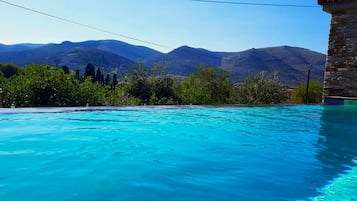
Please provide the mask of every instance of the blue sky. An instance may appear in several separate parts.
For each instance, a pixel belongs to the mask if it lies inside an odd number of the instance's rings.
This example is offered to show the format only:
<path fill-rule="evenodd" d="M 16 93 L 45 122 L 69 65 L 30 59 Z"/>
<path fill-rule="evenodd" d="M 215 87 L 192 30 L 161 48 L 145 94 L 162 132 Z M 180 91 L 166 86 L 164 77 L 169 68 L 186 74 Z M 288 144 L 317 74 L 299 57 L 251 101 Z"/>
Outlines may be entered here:
<path fill-rule="evenodd" d="M 8 5 L 0 2 L 0 43 L 6 44 L 25 43 L 59 43 L 66 40 L 78 42 L 88 40 L 112 39 L 119 40 L 136 45 L 143 45 L 164 52 L 168 52 L 180 46 L 184 45 L 216 51 L 240 51 L 252 48 L 257 48 L 286 45 L 306 48 L 323 53 L 327 51 L 330 15 L 323 12 L 321 7 L 312 8 L 274 7 L 208 3 L 185 0 L 56 0 L 6 0 L 9 2 L 102 29 L 153 43 L 159 44 L 166 47 L 157 46 L 102 32 L 62 21 Z M 236 2 L 317 5 L 317 0 L 230 0 Z"/>

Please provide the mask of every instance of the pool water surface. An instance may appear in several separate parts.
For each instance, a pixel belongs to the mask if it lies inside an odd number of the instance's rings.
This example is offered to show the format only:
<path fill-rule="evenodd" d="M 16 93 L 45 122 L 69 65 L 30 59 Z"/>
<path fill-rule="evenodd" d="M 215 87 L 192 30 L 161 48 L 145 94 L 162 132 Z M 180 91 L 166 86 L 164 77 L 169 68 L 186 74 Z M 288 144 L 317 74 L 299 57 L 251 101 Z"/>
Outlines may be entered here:
<path fill-rule="evenodd" d="M 270 107 L 128 107 L 106 108 L 70 108 L 4 109 L 0 110 L 0 201 L 28 201 L 32 200 L 65 201 L 166 200 L 205 201 L 228 200 L 282 200 L 357 200 L 357 120 L 357 106 L 272 106 Z"/>

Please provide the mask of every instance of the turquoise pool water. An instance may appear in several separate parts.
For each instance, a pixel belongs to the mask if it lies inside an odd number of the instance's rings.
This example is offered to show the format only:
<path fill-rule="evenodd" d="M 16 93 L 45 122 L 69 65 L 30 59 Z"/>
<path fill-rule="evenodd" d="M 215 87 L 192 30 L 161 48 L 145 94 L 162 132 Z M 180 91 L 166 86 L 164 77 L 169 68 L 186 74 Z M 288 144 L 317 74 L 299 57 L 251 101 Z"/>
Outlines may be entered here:
<path fill-rule="evenodd" d="M 357 106 L 278 106 L 276 107 L 142 107 L 96 108 L 6 109 L 0 110 L 0 201 L 23 201 L 44 200 L 64 201 L 169 200 L 199 201 L 234 200 L 357 200 Z"/>

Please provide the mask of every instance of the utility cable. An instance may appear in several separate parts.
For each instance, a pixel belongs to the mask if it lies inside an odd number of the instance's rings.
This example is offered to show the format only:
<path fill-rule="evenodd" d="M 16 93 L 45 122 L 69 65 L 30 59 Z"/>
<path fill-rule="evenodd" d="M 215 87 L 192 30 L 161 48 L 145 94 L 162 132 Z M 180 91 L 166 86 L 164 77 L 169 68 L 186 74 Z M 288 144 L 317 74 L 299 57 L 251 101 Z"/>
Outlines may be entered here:
<path fill-rule="evenodd" d="M 49 17 L 59 20 L 69 23 L 77 25 L 88 28 L 94 30 L 109 34 L 117 36 L 124 38 L 133 40 L 139 42 L 156 46 L 168 49 L 169 47 L 156 43 L 144 40 L 129 36 L 118 33 L 100 28 L 86 24 L 85 24 L 72 20 L 58 16 L 44 12 L 40 11 L 30 8 L 16 4 L 4 0 L 0 0 L 0 2 L 6 4 L 19 8 L 35 13 Z"/>
<path fill-rule="evenodd" d="M 168 49 L 169 47 L 159 44 L 128 36 L 110 31 L 106 30 L 100 28 L 85 24 L 72 20 L 54 15 L 23 6 L 9 2 L 4 0 L 0 0 L 0 2 L 19 8 L 36 13 L 42 15 L 53 18 L 58 20 L 77 25 L 88 28 L 94 30 L 106 33 L 125 38 L 137 41 L 144 43 L 149 44 L 160 47 Z M 203 54 L 196 52 L 192 52 L 190 53 L 206 57 L 211 57 L 215 59 L 218 59 L 219 57 L 211 55 Z"/>

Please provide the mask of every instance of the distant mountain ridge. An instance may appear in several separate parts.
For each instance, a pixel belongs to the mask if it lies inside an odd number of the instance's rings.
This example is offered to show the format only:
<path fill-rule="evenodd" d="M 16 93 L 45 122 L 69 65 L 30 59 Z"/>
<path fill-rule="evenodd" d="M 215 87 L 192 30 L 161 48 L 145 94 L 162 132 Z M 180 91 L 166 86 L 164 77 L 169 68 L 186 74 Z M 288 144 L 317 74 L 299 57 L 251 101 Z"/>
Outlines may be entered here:
<path fill-rule="evenodd" d="M 41 58 L 34 62 L 40 64 L 49 64 L 55 66 L 66 66 L 71 67 L 75 66 L 75 69 L 84 72 L 87 65 L 89 63 L 99 67 L 109 73 L 115 73 L 119 72 L 123 73 L 127 73 L 128 69 L 132 68 L 135 63 L 129 59 L 112 53 L 97 49 L 86 48 L 82 48 L 78 47 L 79 48 L 74 48 L 60 53 L 51 55 L 45 58 Z"/>
<path fill-rule="evenodd" d="M 214 52 L 200 48 L 194 48 L 187 46 L 182 46 L 166 54 L 153 58 L 152 63 L 153 61 L 160 62 L 168 62 L 168 72 L 173 74 L 184 75 L 188 75 L 194 72 L 196 72 L 199 66 L 202 65 L 208 64 L 215 67 L 220 67 L 222 63 L 222 58 L 229 55 L 231 53 L 219 52 Z"/>
<path fill-rule="evenodd" d="M 283 46 L 279 47 L 275 47 L 256 49 L 252 49 L 232 54 L 224 58 L 222 62 L 222 69 L 229 71 L 233 79 L 238 80 L 243 80 L 247 75 L 259 73 L 261 71 L 269 71 L 267 72 L 278 71 L 283 77 L 283 81 L 290 84 L 298 84 L 306 80 L 308 68 L 311 70 L 311 77 L 314 79 L 322 79 L 324 71 L 326 56 L 320 53 L 311 51 L 307 49 L 287 46 Z"/>
<path fill-rule="evenodd" d="M 8 45 L 0 44 L 0 53 L 3 52 L 14 52 L 18 51 L 27 50 L 39 47 L 44 46 L 43 44 L 36 44 L 28 43 L 24 43 L 22 44 Z"/>
<path fill-rule="evenodd" d="M 208 64 L 230 73 L 230 79 L 234 82 L 241 81 L 248 75 L 256 74 L 261 71 L 278 71 L 282 82 L 293 85 L 302 84 L 306 79 L 307 70 L 311 69 L 312 75 L 312 79 L 322 79 L 323 75 L 326 55 L 303 48 L 285 46 L 254 49 L 238 52 L 216 52 L 207 50 L 200 48 L 194 48 L 187 46 L 182 46 L 166 54 L 143 46 L 136 46 L 124 42 L 113 40 L 91 40 L 93 41 L 75 42 L 66 41 L 59 44 L 34 44 L 0 45 L 0 63 L 14 63 L 21 66 L 24 66 L 31 63 L 46 64 L 58 66 L 67 66 L 72 70 L 81 70 L 83 73 L 85 66 L 89 63 L 101 68 L 105 72 L 115 72 L 120 74 L 124 74 L 130 72 L 135 64 L 139 62 L 151 66 L 155 63 L 163 63 L 167 64 L 166 72 L 172 74 L 186 76 L 197 71 L 199 66 Z"/>
<path fill-rule="evenodd" d="M 149 57 L 155 57 L 159 56 L 163 53 L 157 51 L 146 47 L 140 46 L 136 46 L 125 43 L 120 41 L 110 40 L 101 40 L 97 41 L 88 41 L 73 43 L 74 42 L 65 41 L 60 44 L 50 44 L 39 46 L 27 46 L 21 50 L 20 48 L 17 48 L 16 51 L 4 51 L 0 53 L 0 62 L 5 63 L 14 63 L 20 65 L 24 65 L 29 63 L 33 63 L 33 61 L 45 60 L 49 57 L 54 57 L 54 55 L 80 48 L 93 49 L 100 50 L 121 56 L 133 61 L 143 60 Z M 2 49 L 6 49 L 4 44 Z M 12 45 L 11 47 L 15 47 L 18 45 Z"/>

